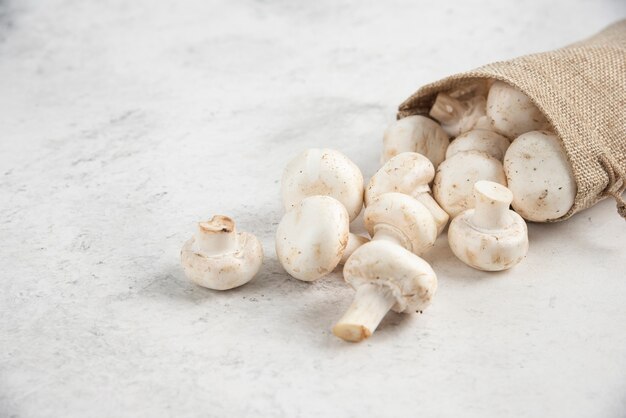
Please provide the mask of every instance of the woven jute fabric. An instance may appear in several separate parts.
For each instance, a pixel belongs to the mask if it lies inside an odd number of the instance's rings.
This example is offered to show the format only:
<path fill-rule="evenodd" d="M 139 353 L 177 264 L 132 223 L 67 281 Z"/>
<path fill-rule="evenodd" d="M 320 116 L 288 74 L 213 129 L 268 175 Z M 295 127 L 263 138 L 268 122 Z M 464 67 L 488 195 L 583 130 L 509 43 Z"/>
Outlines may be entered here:
<path fill-rule="evenodd" d="M 455 92 L 457 97 L 474 94 L 474 90 L 486 84 L 480 82 L 491 78 L 504 81 L 516 87 L 527 95 L 546 116 L 563 144 L 578 186 L 574 204 L 570 211 L 557 220 L 563 220 L 609 196 L 616 199 L 620 215 L 626 219 L 626 204 L 622 196 L 626 183 L 626 19 L 612 25 L 593 37 L 558 50 L 525 56 L 507 61 L 493 63 L 468 72 L 454 75 L 424 86 L 399 106 L 398 118 L 416 114 L 428 114 L 438 92 Z"/>

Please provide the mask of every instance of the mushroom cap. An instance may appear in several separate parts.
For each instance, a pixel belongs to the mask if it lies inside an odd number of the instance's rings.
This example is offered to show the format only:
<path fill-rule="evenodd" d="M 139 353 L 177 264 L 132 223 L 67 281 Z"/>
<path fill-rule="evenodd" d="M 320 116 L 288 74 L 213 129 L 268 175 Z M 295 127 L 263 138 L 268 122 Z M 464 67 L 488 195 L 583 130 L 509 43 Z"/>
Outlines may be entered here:
<path fill-rule="evenodd" d="M 530 131 L 546 129 L 549 127 L 549 123 L 543 114 L 527 96 L 516 88 L 502 81 L 496 81 L 491 87 L 488 94 L 486 112 L 490 119 L 493 127 L 495 131 L 511 139 L 515 138 L 522 134 Z"/>
<path fill-rule="evenodd" d="M 305 151 L 294 158 L 288 163 L 284 170 L 281 182 L 281 192 L 284 206 L 287 211 L 294 207 L 307 196 L 322 195 L 333 197 L 343 204 L 348 212 L 351 221 L 355 219 L 361 211 L 363 204 L 363 193 L 364 183 L 362 174 L 358 167 L 341 152 L 330 149 L 321 149 L 313 148 Z"/>
<path fill-rule="evenodd" d="M 445 153 L 449 143 L 449 137 L 438 123 L 426 117 L 418 115 L 412 115 L 396 121 L 389 126 L 384 133 L 383 142 L 383 153 L 380 161 L 384 163 L 398 154 L 406 152 L 414 152 L 419 153 L 428 158 L 436 168 L 445 158 Z"/>
<path fill-rule="evenodd" d="M 475 184 L 476 199 L 482 198 L 485 206 L 467 210 L 459 215 L 451 222 L 448 232 L 448 239 L 450 247 L 454 254 L 465 263 L 477 269 L 488 271 L 498 271 L 511 268 L 522 260 L 528 251 L 528 238 L 527 227 L 521 216 L 508 208 L 513 197 L 511 191 L 502 185 L 487 181 L 480 181 Z M 477 210 L 485 210 L 489 211 L 482 216 L 482 225 L 474 216 Z M 491 209 L 497 207 L 496 212 Z M 485 215 L 487 220 L 485 224 Z"/>
<path fill-rule="evenodd" d="M 344 206 L 337 200 L 331 197 L 322 195 L 304 198 L 292 209 L 287 212 L 282 219 L 277 229 L 276 236 L 276 253 L 281 264 L 290 275 L 300 280 L 307 281 L 313 281 L 332 271 L 339 263 L 348 242 L 349 228 L 349 221 L 348 214 Z"/>
<path fill-rule="evenodd" d="M 401 239 L 403 246 L 408 250 L 418 255 L 422 254 L 434 245 L 437 235 L 437 227 L 434 219 L 430 212 L 422 203 L 407 195 L 395 192 L 391 192 L 380 195 L 371 201 L 370 205 L 366 207 L 364 214 L 364 224 L 370 236 L 374 237 L 378 230 L 390 232 Z"/>
<path fill-rule="evenodd" d="M 450 144 L 446 152 L 446 160 L 459 152 L 472 150 L 484 152 L 497 160 L 502 161 L 511 141 L 507 138 L 495 132 L 484 129 L 474 129 L 464 133 L 454 139 Z"/>
<path fill-rule="evenodd" d="M 414 196 L 415 193 L 427 192 L 430 190 L 429 184 L 433 179 L 435 174 L 435 170 L 433 165 L 428 158 L 418 153 L 412 152 L 403 152 L 390 159 L 372 176 L 365 190 L 365 205 L 367 206 L 372 199 L 384 193 L 391 192 L 398 192 Z"/>
<path fill-rule="evenodd" d="M 396 299 L 396 303 L 392 308 L 395 312 L 414 311 L 421 311 L 429 306 L 437 288 L 437 277 L 430 265 L 423 259 L 400 246 L 386 241 L 370 241 L 357 249 L 347 261 L 343 270 L 344 280 L 356 289 L 365 284 L 373 284 L 390 289 Z"/>
<path fill-rule="evenodd" d="M 437 170 L 433 185 L 433 195 L 441 207 L 453 218 L 464 210 L 474 207 L 473 189 L 474 183 L 480 180 L 487 180 L 506 185 L 506 179 L 503 167 L 501 162 L 483 152 L 477 151 L 461 151 L 442 163 Z"/>
<path fill-rule="evenodd" d="M 194 247 L 195 236 L 185 242 L 181 251 L 181 263 L 187 277 L 198 285 L 215 290 L 228 290 L 242 285 L 250 281 L 260 269 L 263 261 L 263 249 L 257 237 L 246 232 L 238 232 L 236 241 L 237 246 L 234 251 L 221 254 L 206 256 L 198 253 Z"/>
<path fill-rule="evenodd" d="M 519 136 L 510 146 L 505 156 L 504 167 L 509 187 L 513 193 L 513 199 L 512 206 L 522 217 L 530 221 L 544 222 L 562 217 L 567 213 L 574 203 L 577 190 L 576 182 L 571 167 L 561 143 L 555 134 L 544 131 L 533 131 Z"/>

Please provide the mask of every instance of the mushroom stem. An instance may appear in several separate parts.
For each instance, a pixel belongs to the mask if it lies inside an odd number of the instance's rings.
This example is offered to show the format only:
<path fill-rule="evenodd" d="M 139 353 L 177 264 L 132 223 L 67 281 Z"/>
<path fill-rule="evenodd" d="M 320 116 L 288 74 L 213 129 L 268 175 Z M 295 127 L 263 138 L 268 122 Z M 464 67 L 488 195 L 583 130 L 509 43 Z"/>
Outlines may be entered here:
<path fill-rule="evenodd" d="M 195 235 L 195 240 L 193 248 L 194 252 L 205 256 L 209 256 L 233 252 L 237 247 L 237 235 L 234 221 L 228 217 L 220 215 L 216 215 L 208 221 L 198 222 L 198 230 Z"/>
<path fill-rule="evenodd" d="M 379 240 L 388 241 L 401 246 L 407 249 L 411 250 L 412 246 L 411 242 L 405 234 L 401 230 L 396 227 L 392 225 L 380 223 L 374 226 L 374 233 L 371 241 Z"/>
<path fill-rule="evenodd" d="M 353 302 L 343 316 L 336 324 L 333 328 L 333 334 L 347 341 L 354 342 L 358 342 L 369 337 L 375 330 L 383 318 L 386 314 L 397 301 L 389 289 L 387 289 L 370 283 L 363 285 L 358 288 Z"/>
<path fill-rule="evenodd" d="M 430 116 L 444 124 L 449 124 L 454 123 L 460 119 L 467 110 L 461 101 L 455 99 L 444 93 L 439 93 L 429 113 Z"/>
<path fill-rule="evenodd" d="M 443 210 L 429 192 L 422 192 L 414 195 L 414 198 L 424 205 L 429 211 L 432 215 L 434 219 L 437 226 L 437 235 L 441 234 L 447 223 L 449 219 L 449 215 Z"/>
<path fill-rule="evenodd" d="M 343 253 L 339 264 L 343 265 L 356 249 L 370 240 L 365 237 L 351 233 L 348 233 L 348 241 Z"/>
<path fill-rule="evenodd" d="M 496 183 L 485 181 L 479 181 L 474 184 L 475 204 L 475 210 L 472 216 L 471 221 L 476 227 L 489 230 L 502 229 L 506 228 L 510 223 L 509 207 L 512 201 L 512 193 L 505 187 Z"/>

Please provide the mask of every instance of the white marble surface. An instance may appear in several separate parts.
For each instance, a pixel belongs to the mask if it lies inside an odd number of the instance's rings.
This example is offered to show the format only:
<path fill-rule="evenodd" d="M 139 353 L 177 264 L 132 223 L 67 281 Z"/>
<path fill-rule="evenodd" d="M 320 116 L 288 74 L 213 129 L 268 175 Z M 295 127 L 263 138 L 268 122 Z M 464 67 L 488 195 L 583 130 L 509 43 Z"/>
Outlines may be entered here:
<path fill-rule="evenodd" d="M 0 0 L 0 416 L 36 417 L 187 416 L 349 417 L 353 416 L 580 417 L 626 416 L 626 227 L 608 200 L 560 225 L 530 225 L 531 249 L 525 262 L 507 274 L 484 274 L 465 267 L 453 257 L 443 238 L 428 257 L 439 276 L 440 288 L 434 305 L 421 316 L 389 315 L 371 339 L 359 345 L 343 343 L 329 329 L 349 303 L 352 293 L 337 274 L 310 285 L 288 278 L 275 259 L 272 235 L 281 215 L 278 184 L 284 162 L 306 147 L 327 146 L 342 150 L 370 175 L 376 170 L 382 132 L 397 105 L 421 84 L 486 62 L 557 47 L 584 38 L 626 14 L 623 0 L 502 2 L 248 1 Z M 231 214 L 243 229 L 259 234 L 266 252 L 265 266 L 255 281 L 237 290 L 218 294 L 187 283 L 178 264 L 178 251 L 198 220 L 215 213 Z"/>

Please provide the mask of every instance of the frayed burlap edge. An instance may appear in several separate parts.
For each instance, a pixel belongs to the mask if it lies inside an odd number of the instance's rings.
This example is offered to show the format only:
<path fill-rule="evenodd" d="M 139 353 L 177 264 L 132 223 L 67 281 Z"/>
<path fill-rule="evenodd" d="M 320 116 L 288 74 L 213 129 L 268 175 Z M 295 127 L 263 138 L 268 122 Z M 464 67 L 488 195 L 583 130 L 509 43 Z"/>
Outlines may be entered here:
<path fill-rule="evenodd" d="M 514 86 L 526 94 L 546 116 L 563 145 L 574 174 L 577 186 L 577 192 L 574 203 L 570 210 L 556 221 L 564 220 L 609 196 L 617 201 L 619 214 L 626 219 L 626 203 L 622 196 L 626 183 L 626 19 L 612 25 L 594 37 L 558 50 L 526 56 L 507 61 L 493 63 L 471 71 L 451 76 L 424 86 L 399 106 L 398 118 L 416 114 L 427 115 L 438 93 L 455 91 L 457 97 L 470 96 L 477 90 L 484 89 L 486 79 L 501 80 Z"/>

